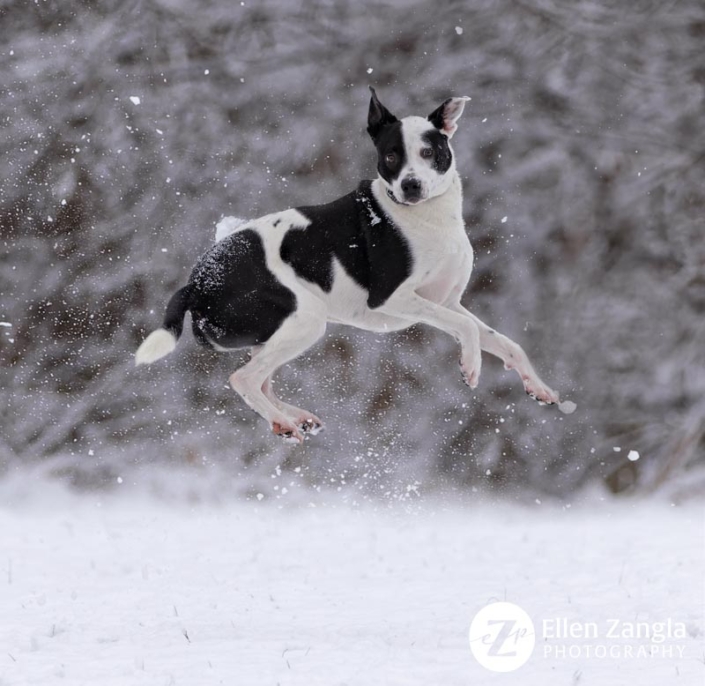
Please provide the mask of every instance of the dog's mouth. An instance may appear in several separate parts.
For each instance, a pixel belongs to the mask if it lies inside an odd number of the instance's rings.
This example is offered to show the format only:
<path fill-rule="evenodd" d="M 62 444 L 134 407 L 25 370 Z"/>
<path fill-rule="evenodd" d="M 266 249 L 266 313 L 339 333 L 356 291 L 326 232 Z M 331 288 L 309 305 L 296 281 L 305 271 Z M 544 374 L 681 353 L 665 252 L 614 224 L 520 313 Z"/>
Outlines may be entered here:
<path fill-rule="evenodd" d="M 405 204 L 410 205 L 415 205 L 420 203 L 424 201 L 426 199 L 419 196 L 412 196 L 414 197 L 406 198 L 405 203 Z"/>
<path fill-rule="evenodd" d="M 395 203 L 401 205 L 407 206 L 411 206 L 419 204 L 426 199 L 419 196 L 406 197 L 403 201 L 398 199 L 394 193 L 391 189 L 387 188 L 386 192 L 389 198 Z"/>

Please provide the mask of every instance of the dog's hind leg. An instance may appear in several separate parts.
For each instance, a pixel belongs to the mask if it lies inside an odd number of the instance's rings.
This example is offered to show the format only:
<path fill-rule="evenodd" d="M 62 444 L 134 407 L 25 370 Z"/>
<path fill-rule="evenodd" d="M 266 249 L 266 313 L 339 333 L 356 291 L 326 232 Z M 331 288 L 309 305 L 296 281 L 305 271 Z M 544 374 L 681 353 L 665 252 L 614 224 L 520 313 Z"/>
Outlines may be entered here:
<path fill-rule="evenodd" d="M 282 401 L 273 402 L 271 390 L 268 381 L 277 368 L 301 354 L 318 340 L 325 333 L 326 319 L 313 311 L 301 312 L 297 310 L 285 320 L 279 328 L 245 365 L 230 376 L 230 383 L 233 389 L 240 394 L 248 405 L 270 423 L 273 432 L 288 442 L 303 442 L 303 427 L 297 426 L 297 419 L 314 417 L 299 410 L 291 416 Z M 294 410 L 299 409 L 287 406 Z"/>
<path fill-rule="evenodd" d="M 532 365 L 527 355 L 521 346 L 506 336 L 492 329 L 458 303 L 449 306 L 456 311 L 470 316 L 477 324 L 480 334 L 480 343 L 481 349 L 501 359 L 507 370 L 515 370 L 521 377 L 526 393 L 540 402 L 551 404 L 559 402 L 559 394 L 542 381 Z"/>
<path fill-rule="evenodd" d="M 262 389 L 268 399 L 282 412 L 292 419 L 301 432 L 316 435 L 323 429 L 323 423 L 317 416 L 310 412 L 283 402 L 275 395 L 271 387 L 273 375 L 270 375 L 264 382 Z"/>
<path fill-rule="evenodd" d="M 310 412 L 284 402 L 277 397 L 272 388 L 273 374 L 271 374 L 265 380 L 262 386 L 262 391 L 267 399 L 281 412 L 288 416 L 299 429 L 304 433 L 309 433 L 314 436 L 323 429 L 323 423 L 317 416 Z M 251 354 L 253 358 L 262 350 L 261 345 L 251 349 Z"/>

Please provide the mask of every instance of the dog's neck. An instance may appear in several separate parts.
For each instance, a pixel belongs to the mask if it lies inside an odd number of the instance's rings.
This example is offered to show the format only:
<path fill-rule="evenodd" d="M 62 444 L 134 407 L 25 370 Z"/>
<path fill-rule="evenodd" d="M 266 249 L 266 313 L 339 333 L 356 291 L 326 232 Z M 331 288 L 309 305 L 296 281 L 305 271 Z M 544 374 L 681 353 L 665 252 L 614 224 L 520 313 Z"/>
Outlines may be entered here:
<path fill-rule="evenodd" d="M 408 205 L 399 203 L 388 195 L 387 187 L 379 176 L 372 184 L 372 190 L 377 201 L 387 216 L 400 226 L 407 226 L 413 223 L 440 227 L 463 226 L 462 209 L 462 185 L 456 169 L 446 172 L 452 175 L 448 189 L 442 194 L 415 205 Z"/>

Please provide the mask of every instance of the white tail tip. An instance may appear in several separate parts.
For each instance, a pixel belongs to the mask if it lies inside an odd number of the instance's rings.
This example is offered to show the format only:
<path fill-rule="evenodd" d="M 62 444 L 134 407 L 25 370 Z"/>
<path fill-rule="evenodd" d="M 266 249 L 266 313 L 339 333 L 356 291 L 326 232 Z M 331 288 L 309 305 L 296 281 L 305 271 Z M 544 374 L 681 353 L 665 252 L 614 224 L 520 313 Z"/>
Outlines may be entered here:
<path fill-rule="evenodd" d="M 177 340 L 173 333 L 165 329 L 158 329 L 151 333 L 143 342 L 138 349 L 135 355 L 135 364 L 138 365 L 151 363 L 169 354 L 176 348 Z"/>
<path fill-rule="evenodd" d="M 216 232 L 215 241 L 217 242 L 237 231 L 245 226 L 248 222 L 248 220 L 236 217 L 225 217 L 216 224 Z"/>

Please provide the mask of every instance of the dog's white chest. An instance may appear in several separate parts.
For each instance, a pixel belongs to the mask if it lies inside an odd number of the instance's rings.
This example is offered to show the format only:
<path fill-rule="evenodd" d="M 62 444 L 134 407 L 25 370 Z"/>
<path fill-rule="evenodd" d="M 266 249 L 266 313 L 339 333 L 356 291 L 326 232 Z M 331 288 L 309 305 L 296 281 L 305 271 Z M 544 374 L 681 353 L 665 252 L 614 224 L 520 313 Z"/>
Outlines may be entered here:
<path fill-rule="evenodd" d="M 442 304 L 460 298 L 469 280 L 473 264 L 473 251 L 464 228 L 462 216 L 462 196 L 460 180 L 455 174 L 447 193 L 414 207 L 400 207 L 391 203 L 377 187 L 376 194 L 385 209 L 395 222 L 409 244 L 413 260 L 411 280 L 414 289 L 419 295 L 436 303 Z"/>
<path fill-rule="evenodd" d="M 439 240 L 434 247 L 420 253 L 424 263 L 419 275 L 419 284 L 415 291 L 423 297 L 437 303 L 445 303 L 450 300 L 459 299 L 468 283 L 473 265 L 473 253 L 471 245 L 463 230 L 451 236 L 444 236 L 445 241 Z"/>

